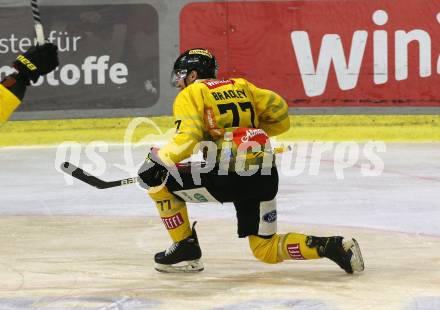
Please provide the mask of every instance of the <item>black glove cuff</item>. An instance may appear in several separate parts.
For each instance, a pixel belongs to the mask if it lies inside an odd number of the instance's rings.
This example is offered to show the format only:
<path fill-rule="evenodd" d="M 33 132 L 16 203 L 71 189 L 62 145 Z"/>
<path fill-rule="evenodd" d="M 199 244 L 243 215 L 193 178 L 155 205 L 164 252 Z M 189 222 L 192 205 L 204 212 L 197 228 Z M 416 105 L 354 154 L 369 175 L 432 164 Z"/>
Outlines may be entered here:
<path fill-rule="evenodd" d="M 138 174 L 142 181 L 140 185 L 145 188 L 151 187 L 155 187 L 160 185 L 167 179 L 168 171 L 166 167 L 162 162 L 158 156 L 154 154 L 154 150 L 149 152 L 147 160 L 143 164 L 139 170 Z"/>
<path fill-rule="evenodd" d="M 1 82 L 3 86 L 9 90 L 12 93 L 19 99 L 22 100 L 25 94 L 26 89 L 29 84 L 30 86 L 30 82 L 27 76 L 23 74 L 19 73 L 15 73 L 8 76 Z"/>
<path fill-rule="evenodd" d="M 30 81 L 31 79 L 34 83 L 35 82 L 38 80 L 39 76 L 37 69 L 36 69 L 32 71 L 24 64 L 21 61 L 17 60 L 15 62 L 14 60 L 13 66 L 19 73 L 20 75 Z M 31 64 L 28 65 L 31 66 L 29 67 L 36 66 L 31 63 Z M 22 56 L 24 55 L 21 55 L 18 57 Z"/>

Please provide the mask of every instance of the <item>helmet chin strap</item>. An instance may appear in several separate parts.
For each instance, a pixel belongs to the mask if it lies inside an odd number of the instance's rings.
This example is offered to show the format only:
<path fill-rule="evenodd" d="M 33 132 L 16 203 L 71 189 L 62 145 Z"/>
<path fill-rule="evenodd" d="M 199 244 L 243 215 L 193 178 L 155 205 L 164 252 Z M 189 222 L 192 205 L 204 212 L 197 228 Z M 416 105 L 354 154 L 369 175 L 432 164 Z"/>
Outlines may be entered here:
<path fill-rule="evenodd" d="M 189 83 L 187 83 L 187 78 L 188 80 L 189 76 L 194 70 L 190 72 L 189 72 L 185 78 L 184 77 L 184 81 L 185 87 L 187 87 L 191 84 Z M 197 79 L 196 77 L 195 81 Z"/>

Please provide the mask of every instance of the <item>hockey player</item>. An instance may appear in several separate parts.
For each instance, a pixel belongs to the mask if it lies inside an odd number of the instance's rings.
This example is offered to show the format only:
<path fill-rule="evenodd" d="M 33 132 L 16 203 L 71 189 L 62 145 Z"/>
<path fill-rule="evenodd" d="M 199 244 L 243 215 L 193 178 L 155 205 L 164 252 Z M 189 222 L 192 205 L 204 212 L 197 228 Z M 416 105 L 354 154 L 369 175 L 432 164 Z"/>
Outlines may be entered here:
<path fill-rule="evenodd" d="M 20 104 L 24 96 L 27 86 L 29 86 L 31 81 L 36 82 L 40 76 L 45 75 L 55 69 L 58 65 L 57 47 L 51 43 L 47 43 L 41 46 L 36 46 L 31 48 L 26 52 L 18 56 L 12 66 L 18 71 L 6 77 L 0 84 L 0 123 L 6 122 L 14 111 Z"/>
<path fill-rule="evenodd" d="M 237 78 L 222 80 L 216 79 L 217 67 L 216 59 L 208 50 L 199 48 L 189 50 L 180 55 L 175 62 L 172 74 L 172 83 L 181 90 L 174 102 L 173 111 L 177 131 L 170 142 L 160 149 L 152 148 L 138 175 L 149 188 L 149 195 L 155 202 L 160 215 L 173 243 L 168 249 L 155 255 L 156 270 L 163 272 L 195 272 L 203 270 L 201 251 L 194 226 L 190 227 L 187 211 L 186 202 L 233 202 L 236 210 L 238 225 L 238 237 L 247 237 L 254 256 L 265 263 L 277 263 L 291 259 L 295 260 L 328 258 L 336 263 L 348 273 L 363 271 L 364 267 L 360 250 L 356 240 L 339 237 L 318 237 L 294 233 L 278 234 L 276 230 L 276 196 L 278 189 L 278 173 L 270 149 L 269 137 L 278 135 L 288 130 L 290 126 L 287 103 L 273 91 L 259 88 L 242 78 Z M 209 143 L 203 143 L 206 164 L 180 164 L 190 156 L 201 141 L 213 141 L 215 148 L 214 156 L 205 150 Z M 244 164 L 239 164 L 241 155 L 245 158 Z M 269 156 L 256 156 L 263 153 Z"/>

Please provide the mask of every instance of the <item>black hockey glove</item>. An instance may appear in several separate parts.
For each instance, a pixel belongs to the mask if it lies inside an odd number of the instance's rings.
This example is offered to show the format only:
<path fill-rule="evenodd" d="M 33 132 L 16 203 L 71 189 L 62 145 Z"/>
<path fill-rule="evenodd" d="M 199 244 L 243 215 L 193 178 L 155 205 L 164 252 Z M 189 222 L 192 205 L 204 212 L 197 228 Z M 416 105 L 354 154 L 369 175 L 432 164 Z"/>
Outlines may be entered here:
<path fill-rule="evenodd" d="M 140 185 L 145 188 L 158 186 L 162 184 L 166 179 L 168 175 L 168 171 L 163 162 L 162 162 L 157 154 L 158 150 L 157 148 L 151 148 L 150 152 L 147 157 L 145 162 L 142 165 L 138 172 L 138 174 L 144 184 L 141 183 Z"/>
<path fill-rule="evenodd" d="M 25 76 L 29 80 L 36 82 L 40 76 L 45 75 L 52 71 L 59 65 L 58 54 L 58 50 L 57 46 L 51 43 L 46 43 L 40 47 L 39 45 L 32 47 L 27 51 L 23 54 L 19 55 L 14 62 L 13 65 L 19 72 L 19 74 Z"/>

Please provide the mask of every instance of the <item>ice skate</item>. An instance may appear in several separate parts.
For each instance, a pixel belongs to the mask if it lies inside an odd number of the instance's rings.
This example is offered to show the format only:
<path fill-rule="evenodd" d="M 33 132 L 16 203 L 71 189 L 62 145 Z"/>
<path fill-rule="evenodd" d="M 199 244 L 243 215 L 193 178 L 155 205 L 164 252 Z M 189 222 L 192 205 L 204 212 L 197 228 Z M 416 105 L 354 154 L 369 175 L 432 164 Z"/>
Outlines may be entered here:
<path fill-rule="evenodd" d="M 155 262 L 156 264 L 155 269 L 160 272 L 171 273 L 186 273 L 199 272 L 204 269 L 202 262 L 200 260 L 202 253 L 198 241 L 196 232 L 194 227 L 196 223 L 195 221 L 192 228 L 192 235 L 181 241 L 172 244 L 166 251 L 160 252 L 155 255 Z"/>
<path fill-rule="evenodd" d="M 359 245 L 355 239 L 347 239 L 340 236 L 336 236 L 332 237 L 312 237 L 309 241 L 312 246 L 318 246 L 318 252 L 320 256 L 328 258 L 333 261 L 337 264 L 348 273 L 352 274 L 354 272 L 362 272 L 364 269 L 364 264 L 362 256 Z"/>
<path fill-rule="evenodd" d="M 359 272 L 364 271 L 364 265 L 360 249 L 358 244 L 355 239 L 346 239 L 342 237 L 328 237 L 326 243 L 324 247 L 324 251 L 323 256 L 330 259 L 336 263 L 343 269 L 348 273 Z"/>

